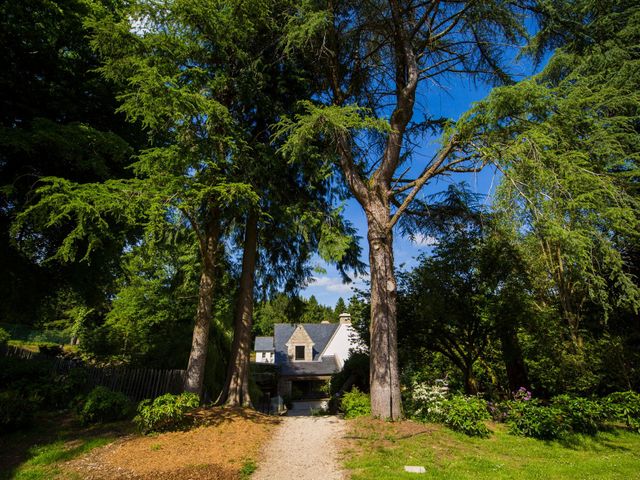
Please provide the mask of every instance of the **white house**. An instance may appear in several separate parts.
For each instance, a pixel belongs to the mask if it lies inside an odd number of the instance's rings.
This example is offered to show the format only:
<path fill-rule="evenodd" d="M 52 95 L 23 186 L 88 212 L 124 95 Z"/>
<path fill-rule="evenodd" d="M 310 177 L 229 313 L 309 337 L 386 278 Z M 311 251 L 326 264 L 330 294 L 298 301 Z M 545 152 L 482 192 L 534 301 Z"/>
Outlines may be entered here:
<path fill-rule="evenodd" d="M 281 396 L 294 394 L 312 398 L 324 395 L 321 387 L 330 379 L 332 374 L 341 370 L 352 351 L 360 348 L 360 341 L 357 333 L 351 324 L 350 314 L 342 313 L 339 323 L 323 322 L 319 324 L 274 324 L 274 337 L 257 337 L 256 342 L 256 362 L 264 362 L 262 354 L 271 351 L 267 347 L 272 348 L 274 352 L 274 362 L 279 371 L 278 392 Z"/>
<path fill-rule="evenodd" d="M 254 350 L 256 354 L 256 363 L 267 363 L 274 364 L 275 358 L 274 337 L 256 337 L 254 346 Z"/>

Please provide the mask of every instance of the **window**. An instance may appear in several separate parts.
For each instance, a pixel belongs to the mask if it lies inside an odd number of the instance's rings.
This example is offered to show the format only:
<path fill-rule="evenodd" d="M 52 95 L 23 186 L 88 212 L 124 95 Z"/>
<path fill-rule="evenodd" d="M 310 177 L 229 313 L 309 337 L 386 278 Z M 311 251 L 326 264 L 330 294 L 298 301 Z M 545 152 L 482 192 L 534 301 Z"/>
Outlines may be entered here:
<path fill-rule="evenodd" d="M 304 360 L 305 358 L 305 346 L 295 346 L 295 360 Z"/>
<path fill-rule="evenodd" d="M 263 352 L 261 353 L 261 357 L 263 360 L 266 359 L 266 354 L 267 353 Z"/>

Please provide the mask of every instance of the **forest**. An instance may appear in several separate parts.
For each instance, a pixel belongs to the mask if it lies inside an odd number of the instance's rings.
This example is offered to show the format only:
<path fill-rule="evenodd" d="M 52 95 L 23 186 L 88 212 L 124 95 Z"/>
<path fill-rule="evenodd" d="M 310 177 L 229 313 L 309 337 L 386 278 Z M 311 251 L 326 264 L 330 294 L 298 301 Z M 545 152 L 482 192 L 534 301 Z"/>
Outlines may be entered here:
<path fill-rule="evenodd" d="M 347 311 L 367 344 L 368 358 L 354 363 L 374 416 L 397 420 L 412 411 L 412 395 L 419 386 L 445 382 L 451 391 L 498 401 L 526 393 L 544 401 L 560 395 L 591 398 L 640 389 L 640 5 L 632 0 L 347 1 L 319 0 L 5 0 L 0 6 L 0 275 L 0 343 L 22 345 L 21 330 L 64 336 L 66 354 L 88 364 L 186 370 L 185 390 L 230 405 L 251 405 L 259 394 L 250 376 L 254 336 L 272 334 L 274 323 L 321 323 Z M 458 118 L 433 117 L 429 107 L 434 91 L 459 78 L 492 86 L 489 94 Z M 301 294 L 318 272 L 318 262 L 337 268 L 344 282 L 366 275 L 367 287 L 329 307 Z M 432 239 L 413 267 L 402 267 L 394 261 L 394 239 L 419 237 Z M 491 171 L 497 184 L 489 197 L 471 187 L 469 177 Z M 359 204 L 366 219 L 367 231 L 357 229 L 342 207 L 348 200 Z M 515 75 L 518 61 L 531 66 L 530 76 Z M 426 144 L 437 146 L 425 156 Z"/>

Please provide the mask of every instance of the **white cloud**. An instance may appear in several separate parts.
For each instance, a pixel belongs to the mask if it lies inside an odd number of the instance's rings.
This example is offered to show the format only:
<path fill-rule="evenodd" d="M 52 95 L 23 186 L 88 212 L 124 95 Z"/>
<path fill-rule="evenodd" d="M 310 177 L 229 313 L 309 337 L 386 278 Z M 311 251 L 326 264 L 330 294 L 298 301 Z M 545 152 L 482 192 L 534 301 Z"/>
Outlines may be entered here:
<path fill-rule="evenodd" d="M 332 277 L 324 277 L 314 278 L 308 287 L 319 287 L 329 292 L 338 293 L 348 293 L 352 291 L 352 284 L 344 284 L 340 278 Z"/>
<path fill-rule="evenodd" d="M 433 246 L 438 245 L 439 241 L 436 237 L 430 235 L 426 235 L 419 233 L 414 235 L 411 242 L 418 246 L 422 247 Z"/>

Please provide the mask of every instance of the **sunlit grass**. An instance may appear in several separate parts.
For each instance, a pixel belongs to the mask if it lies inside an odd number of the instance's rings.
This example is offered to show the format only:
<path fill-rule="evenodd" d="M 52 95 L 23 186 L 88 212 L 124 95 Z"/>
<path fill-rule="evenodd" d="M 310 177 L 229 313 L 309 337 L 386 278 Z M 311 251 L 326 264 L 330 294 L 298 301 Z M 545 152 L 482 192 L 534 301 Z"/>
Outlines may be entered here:
<path fill-rule="evenodd" d="M 640 479 L 640 435 L 628 431 L 616 430 L 601 433 L 595 436 L 574 435 L 562 441 L 548 442 L 515 436 L 508 433 L 503 425 L 492 425 L 493 434 L 487 439 L 471 438 L 436 425 L 394 424 L 360 419 L 352 423 L 351 446 L 347 454 L 345 464 L 352 474 L 352 480 L 372 480 L 414 478 L 431 479 L 471 479 L 475 480 L 492 479 Z M 404 472 L 404 465 L 417 465 L 426 467 L 427 474 L 419 475 Z"/>
<path fill-rule="evenodd" d="M 17 480 L 44 480 L 53 478 L 60 473 L 58 464 L 75 458 L 95 448 L 105 445 L 113 440 L 113 438 L 94 438 L 86 440 L 79 440 L 72 442 L 57 441 L 51 444 L 34 446 L 29 451 L 30 458 L 23 463 L 14 473 L 13 478 Z"/>

